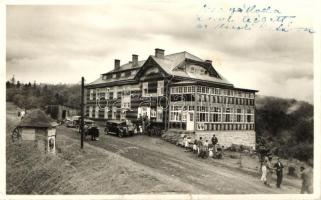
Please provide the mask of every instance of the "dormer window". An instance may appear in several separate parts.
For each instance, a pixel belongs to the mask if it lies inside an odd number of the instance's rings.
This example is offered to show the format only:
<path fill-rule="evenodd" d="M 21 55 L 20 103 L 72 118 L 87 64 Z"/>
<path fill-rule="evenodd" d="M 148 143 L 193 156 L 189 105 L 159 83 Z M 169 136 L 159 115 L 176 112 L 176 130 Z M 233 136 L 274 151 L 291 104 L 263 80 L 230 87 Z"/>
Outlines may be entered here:
<path fill-rule="evenodd" d="M 195 68 L 193 67 L 191 67 L 190 70 L 191 73 L 195 73 Z"/>
<path fill-rule="evenodd" d="M 106 76 L 106 80 L 109 79 L 113 78 L 112 77 L 112 74 L 107 74 Z"/>

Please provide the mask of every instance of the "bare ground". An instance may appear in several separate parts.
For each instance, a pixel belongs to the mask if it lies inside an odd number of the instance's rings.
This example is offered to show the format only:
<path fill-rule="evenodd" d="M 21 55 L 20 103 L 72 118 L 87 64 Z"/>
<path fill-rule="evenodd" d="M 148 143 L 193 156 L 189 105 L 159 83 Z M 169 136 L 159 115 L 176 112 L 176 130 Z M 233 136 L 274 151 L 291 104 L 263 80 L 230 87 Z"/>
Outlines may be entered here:
<path fill-rule="evenodd" d="M 198 158 L 193 154 L 189 152 L 184 152 L 183 149 L 166 142 L 160 139 L 146 136 L 139 136 L 123 138 L 118 138 L 114 136 L 102 135 L 101 136 L 99 141 L 86 141 L 91 145 L 98 147 L 117 154 L 145 167 L 153 170 L 153 173 L 158 173 L 166 176 L 170 176 L 189 186 L 194 190 L 184 190 L 188 192 L 222 194 L 275 193 L 299 193 L 298 185 L 284 185 L 282 189 L 278 189 L 274 187 L 270 188 L 264 186 L 260 181 L 260 174 L 248 173 L 246 171 L 220 164 L 220 163 L 211 159 L 205 159 Z M 61 127 L 63 133 L 70 137 L 78 139 L 80 135 L 73 130 Z"/>

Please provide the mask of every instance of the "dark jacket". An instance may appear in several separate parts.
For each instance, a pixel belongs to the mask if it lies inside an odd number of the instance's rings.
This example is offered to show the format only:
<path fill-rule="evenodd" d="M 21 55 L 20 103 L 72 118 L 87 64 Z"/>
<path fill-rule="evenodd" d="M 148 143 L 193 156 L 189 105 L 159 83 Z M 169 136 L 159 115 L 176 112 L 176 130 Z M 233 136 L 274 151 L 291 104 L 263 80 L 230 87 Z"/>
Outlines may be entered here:
<path fill-rule="evenodd" d="M 216 145 L 218 143 L 218 139 L 216 137 L 212 137 L 212 139 L 211 140 L 213 145 Z"/>
<path fill-rule="evenodd" d="M 278 162 L 274 164 L 274 168 L 276 169 L 276 173 L 278 174 L 282 174 L 284 166 L 283 165 L 281 162 Z"/>

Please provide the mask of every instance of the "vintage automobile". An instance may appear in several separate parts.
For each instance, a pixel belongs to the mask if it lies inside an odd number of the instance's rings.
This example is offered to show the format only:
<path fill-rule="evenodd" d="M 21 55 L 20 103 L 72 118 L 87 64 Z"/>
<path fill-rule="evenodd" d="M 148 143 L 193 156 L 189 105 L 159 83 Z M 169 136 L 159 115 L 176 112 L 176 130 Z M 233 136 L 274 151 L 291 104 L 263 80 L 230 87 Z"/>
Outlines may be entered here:
<path fill-rule="evenodd" d="M 77 128 L 79 127 L 80 116 L 72 116 L 68 121 L 67 119 L 65 123 L 66 127 Z"/>
<path fill-rule="evenodd" d="M 118 137 L 131 136 L 134 134 L 135 130 L 135 125 L 127 122 L 126 121 L 110 120 L 108 122 L 107 120 L 104 131 L 106 135 L 109 134 L 117 135 Z"/>
<path fill-rule="evenodd" d="M 64 123 L 66 127 L 71 128 L 69 127 L 74 127 L 74 125 L 72 121 L 70 120 L 66 120 Z"/>
<path fill-rule="evenodd" d="M 88 119 L 84 119 L 84 137 L 87 138 L 87 136 L 91 136 L 91 140 L 98 140 L 99 136 L 99 128 L 95 123 L 93 120 Z M 78 128 L 79 133 L 81 132 L 80 127 L 79 125 L 79 130 Z"/>

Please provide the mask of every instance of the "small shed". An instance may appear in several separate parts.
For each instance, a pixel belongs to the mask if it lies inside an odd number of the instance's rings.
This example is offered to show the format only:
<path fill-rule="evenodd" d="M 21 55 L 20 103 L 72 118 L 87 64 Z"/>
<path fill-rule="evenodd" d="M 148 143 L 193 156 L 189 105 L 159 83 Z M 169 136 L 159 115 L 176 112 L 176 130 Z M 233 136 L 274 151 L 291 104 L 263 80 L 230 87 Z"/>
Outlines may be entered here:
<path fill-rule="evenodd" d="M 22 140 L 29 141 L 35 141 L 38 147 L 46 152 L 55 153 L 56 145 L 56 129 L 57 123 L 56 123 L 47 116 L 42 110 L 38 109 L 36 109 L 26 115 L 21 121 L 18 126 L 20 130 L 21 138 Z"/>

